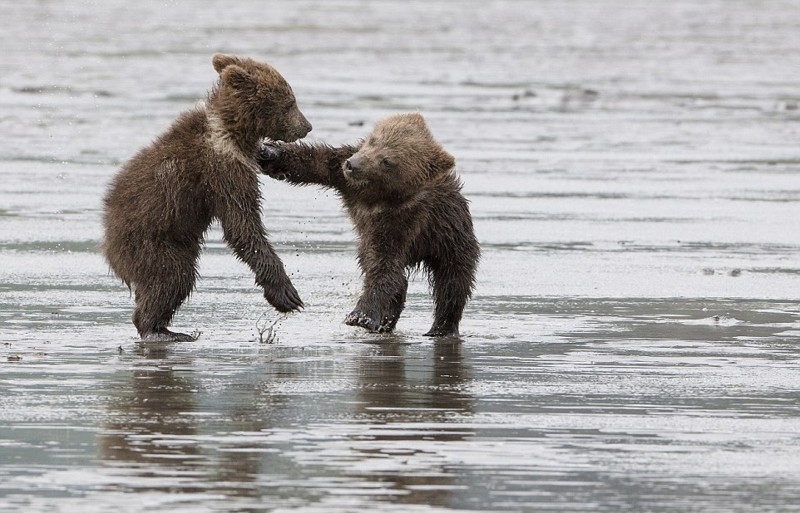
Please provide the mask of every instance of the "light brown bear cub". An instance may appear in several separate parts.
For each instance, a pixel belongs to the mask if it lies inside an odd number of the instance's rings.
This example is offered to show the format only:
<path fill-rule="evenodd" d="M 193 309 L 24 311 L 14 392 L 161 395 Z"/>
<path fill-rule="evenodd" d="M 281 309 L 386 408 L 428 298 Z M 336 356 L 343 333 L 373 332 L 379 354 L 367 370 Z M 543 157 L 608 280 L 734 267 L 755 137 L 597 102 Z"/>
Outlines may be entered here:
<path fill-rule="evenodd" d="M 394 329 L 405 303 L 407 286 L 407 270 L 421 266 L 427 271 L 435 303 L 434 321 L 426 336 L 458 336 L 461 316 L 473 289 L 480 251 L 474 232 L 467 201 L 461 194 L 461 184 L 454 170 L 455 161 L 433 137 L 421 115 L 415 113 L 392 116 L 378 123 L 365 142 L 357 146 L 332 147 L 323 145 L 293 144 L 264 144 L 260 161 L 264 173 L 297 184 L 316 184 L 337 190 L 359 235 L 358 260 L 364 276 L 363 292 L 355 308 L 345 319 L 346 324 L 363 327 L 376 332 L 389 332 Z"/>
<path fill-rule="evenodd" d="M 113 271 L 135 294 L 134 323 L 142 339 L 186 341 L 193 337 L 166 329 L 176 311 L 193 290 L 198 273 L 197 264 L 205 232 L 214 218 L 219 220 L 227 243 L 237 257 L 250 267 L 268 302 L 280 312 L 298 310 L 303 304 L 268 239 L 261 218 L 257 155 L 262 138 L 292 142 L 305 136 L 312 127 L 297 107 L 292 89 L 280 74 L 268 64 L 229 55 L 215 54 L 211 62 L 220 77 L 202 106 L 184 113 L 161 135 L 127 162 L 113 180 L 104 199 L 104 254 Z"/>

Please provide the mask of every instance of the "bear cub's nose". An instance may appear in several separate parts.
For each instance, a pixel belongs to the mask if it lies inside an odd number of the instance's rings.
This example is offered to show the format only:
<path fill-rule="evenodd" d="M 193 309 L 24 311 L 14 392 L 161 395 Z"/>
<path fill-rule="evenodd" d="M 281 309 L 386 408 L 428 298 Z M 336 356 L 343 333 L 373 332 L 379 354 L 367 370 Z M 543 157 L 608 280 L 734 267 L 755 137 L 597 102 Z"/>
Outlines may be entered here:
<path fill-rule="evenodd" d="M 346 160 L 343 164 L 343 169 L 345 176 L 354 178 L 358 177 L 364 168 L 364 159 L 362 155 L 356 153 Z"/>

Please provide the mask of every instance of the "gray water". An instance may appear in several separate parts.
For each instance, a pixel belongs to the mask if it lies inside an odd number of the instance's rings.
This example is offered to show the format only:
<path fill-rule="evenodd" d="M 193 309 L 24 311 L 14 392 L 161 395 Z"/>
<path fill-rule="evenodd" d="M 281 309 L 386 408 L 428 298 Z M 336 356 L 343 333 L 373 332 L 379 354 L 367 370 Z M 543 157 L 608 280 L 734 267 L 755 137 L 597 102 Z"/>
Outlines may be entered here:
<path fill-rule="evenodd" d="M 800 229 L 800 3 L 793 1 L 496 1 L 156 2 L 40 0 L 2 3 L 0 96 L 0 508 L 3 512 L 524 511 L 655 512 L 696 511 L 800 511 Z M 433 311 L 423 275 L 415 277 L 396 335 L 371 335 L 341 323 L 359 295 L 353 232 L 334 194 L 263 179 L 263 220 L 307 306 L 304 313 L 283 317 L 268 308 L 248 271 L 226 248 L 216 224 L 208 234 L 197 291 L 174 319 L 177 329 L 201 334 L 196 343 L 141 344 L 129 319 L 133 300 L 99 255 L 101 196 L 119 166 L 204 95 L 215 79 L 209 58 L 217 50 L 251 56 L 273 63 L 288 79 L 314 129 L 308 139 L 338 144 L 361 138 L 385 114 L 419 110 L 457 161 L 483 249 L 478 285 L 461 327 L 462 341 L 425 339 Z"/>

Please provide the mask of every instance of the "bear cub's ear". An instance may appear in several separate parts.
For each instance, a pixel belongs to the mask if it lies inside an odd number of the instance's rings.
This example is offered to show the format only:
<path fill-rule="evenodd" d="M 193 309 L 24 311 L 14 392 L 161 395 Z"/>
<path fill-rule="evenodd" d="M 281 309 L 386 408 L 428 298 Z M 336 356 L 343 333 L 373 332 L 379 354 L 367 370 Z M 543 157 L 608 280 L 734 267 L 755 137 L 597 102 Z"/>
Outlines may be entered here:
<path fill-rule="evenodd" d="M 442 173 L 446 173 L 455 167 L 455 160 L 453 156 L 441 148 L 438 147 L 430 161 L 430 167 L 433 175 Z"/>
<path fill-rule="evenodd" d="M 245 69 L 235 64 L 232 64 L 225 67 L 221 74 L 221 81 L 238 91 L 252 92 L 254 88 L 254 80 Z"/>
<path fill-rule="evenodd" d="M 240 65 L 242 61 L 237 57 L 233 55 L 224 54 L 220 53 L 215 53 L 212 58 L 212 63 L 214 68 L 217 73 L 221 74 L 224 69 L 229 66 L 233 64 Z"/>
<path fill-rule="evenodd" d="M 416 112 L 412 112 L 405 115 L 407 120 L 411 126 L 416 127 L 416 129 L 424 132 L 429 133 L 428 127 L 424 118 L 420 113 Z"/>

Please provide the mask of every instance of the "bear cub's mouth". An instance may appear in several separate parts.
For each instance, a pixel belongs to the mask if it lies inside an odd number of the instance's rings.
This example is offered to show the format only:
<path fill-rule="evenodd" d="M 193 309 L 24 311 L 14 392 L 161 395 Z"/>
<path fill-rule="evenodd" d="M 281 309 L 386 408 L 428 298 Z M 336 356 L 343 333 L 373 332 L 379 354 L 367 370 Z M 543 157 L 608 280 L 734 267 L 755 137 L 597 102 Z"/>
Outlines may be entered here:
<path fill-rule="evenodd" d="M 262 144 L 276 144 L 276 145 L 293 143 L 299 141 L 305 137 L 308 133 L 298 133 L 296 134 L 286 134 L 282 137 L 274 138 L 267 136 L 262 136 Z"/>

